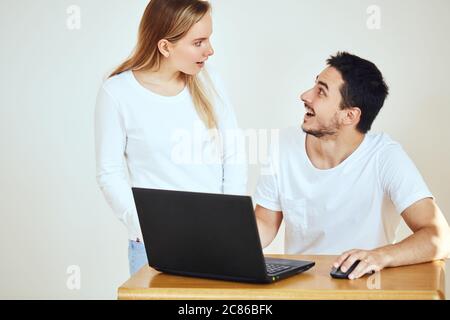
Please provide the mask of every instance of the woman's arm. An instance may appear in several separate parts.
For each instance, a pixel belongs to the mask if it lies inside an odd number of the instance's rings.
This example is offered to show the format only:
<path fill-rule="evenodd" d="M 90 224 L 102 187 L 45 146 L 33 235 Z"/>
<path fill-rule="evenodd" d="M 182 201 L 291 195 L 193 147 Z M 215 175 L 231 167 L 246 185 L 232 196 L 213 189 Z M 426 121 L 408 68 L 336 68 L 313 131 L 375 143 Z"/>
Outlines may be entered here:
<path fill-rule="evenodd" d="M 142 239 L 140 232 L 135 205 L 130 185 L 127 178 L 126 171 L 126 166 L 124 160 L 124 154 L 126 146 L 126 134 L 122 118 L 118 110 L 118 103 L 103 85 L 98 94 L 95 112 L 95 141 L 97 182 L 105 197 L 105 198 L 117 217 L 128 227 L 129 232 Z"/>

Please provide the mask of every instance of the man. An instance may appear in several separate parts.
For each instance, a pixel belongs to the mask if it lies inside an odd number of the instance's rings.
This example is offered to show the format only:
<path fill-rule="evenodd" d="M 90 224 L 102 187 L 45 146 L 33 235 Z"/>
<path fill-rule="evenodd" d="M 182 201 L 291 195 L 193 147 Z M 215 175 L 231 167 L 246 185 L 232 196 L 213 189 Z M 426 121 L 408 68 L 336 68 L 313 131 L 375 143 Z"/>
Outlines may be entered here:
<path fill-rule="evenodd" d="M 356 279 L 371 271 L 378 271 L 384 268 L 420 263 L 445 258 L 450 254 L 450 231 L 449 226 L 417 169 L 400 145 L 384 134 L 368 133 L 388 94 L 388 88 L 381 73 L 373 63 L 343 51 L 327 60 L 328 66 L 316 79 L 314 87 L 301 95 L 301 99 L 304 103 L 306 111 L 302 128 L 291 128 L 281 131 L 279 144 L 271 149 L 270 174 L 261 175 L 255 196 L 256 207 L 255 212 L 263 248 L 273 242 L 283 218 L 286 226 L 285 245 L 287 254 L 342 254 L 335 262 L 333 266 L 345 272 L 357 261 L 361 261 L 348 278 Z M 382 205 L 384 197 L 389 198 L 414 234 L 397 244 L 389 244 L 383 222 Z"/>

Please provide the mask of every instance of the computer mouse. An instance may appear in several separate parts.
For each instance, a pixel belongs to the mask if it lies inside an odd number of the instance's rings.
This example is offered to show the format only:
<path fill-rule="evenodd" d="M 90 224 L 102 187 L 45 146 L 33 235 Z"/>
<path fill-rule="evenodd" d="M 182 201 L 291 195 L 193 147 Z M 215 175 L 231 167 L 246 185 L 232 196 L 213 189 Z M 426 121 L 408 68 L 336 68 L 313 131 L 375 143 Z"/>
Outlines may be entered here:
<path fill-rule="evenodd" d="M 346 272 L 342 272 L 340 268 L 341 267 L 337 268 L 334 267 L 331 269 L 330 276 L 337 279 L 348 279 L 348 277 L 353 271 L 357 266 L 359 264 L 360 260 L 358 260 L 354 262 L 354 263 Z"/>

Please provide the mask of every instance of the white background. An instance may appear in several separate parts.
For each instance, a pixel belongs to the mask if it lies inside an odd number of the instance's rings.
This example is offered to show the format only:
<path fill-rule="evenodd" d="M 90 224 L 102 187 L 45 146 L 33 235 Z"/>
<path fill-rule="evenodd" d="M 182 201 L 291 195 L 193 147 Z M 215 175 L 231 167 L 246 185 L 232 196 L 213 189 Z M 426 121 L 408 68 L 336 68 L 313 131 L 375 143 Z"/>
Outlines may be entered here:
<path fill-rule="evenodd" d="M 148 0 L 72 0 L 0 0 L 0 113 L 0 182 L 0 253 L 0 298 L 115 299 L 117 287 L 128 279 L 127 248 L 127 235 L 124 227 L 116 219 L 97 186 L 95 178 L 94 134 L 93 118 L 96 94 L 103 80 L 113 68 L 129 55 L 135 44 L 138 24 Z M 245 129 L 271 129 L 299 124 L 303 116 L 303 107 L 298 98 L 300 93 L 311 87 L 317 74 L 324 68 L 327 57 L 339 50 L 346 50 L 375 62 L 383 72 L 390 87 L 391 94 L 374 125 L 373 131 L 384 131 L 401 143 L 420 170 L 448 220 L 450 209 L 449 184 L 450 96 L 448 82 L 450 71 L 450 44 L 448 40 L 450 3 L 446 0 L 420 1 L 416 0 L 400 1 L 325 0 L 320 1 L 214 0 L 214 44 L 216 54 L 212 61 L 223 77 L 234 105 L 240 126 Z M 67 9 L 72 4 L 81 8 L 81 30 L 70 30 L 67 26 Z M 67 268 L 72 265 L 80 266 L 82 287 L 78 290 L 69 290 L 66 284 L 68 277 Z M 369 30 L 367 8 L 374 4 L 381 8 L 381 30 Z M 251 165 L 248 193 L 253 193 L 258 177 L 258 165 Z M 280 235 L 267 252 L 282 252 L 282 239 Z M 407 228 L 401 227 L 398 240 L 408 234 Z"/>

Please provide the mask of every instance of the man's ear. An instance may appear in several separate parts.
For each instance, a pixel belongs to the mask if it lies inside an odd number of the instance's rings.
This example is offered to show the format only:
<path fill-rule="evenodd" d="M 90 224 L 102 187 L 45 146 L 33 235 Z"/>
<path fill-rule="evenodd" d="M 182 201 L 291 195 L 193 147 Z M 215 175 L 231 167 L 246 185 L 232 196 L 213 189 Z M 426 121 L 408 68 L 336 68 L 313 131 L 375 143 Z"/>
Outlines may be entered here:
<path fill-rule="evenodd" d="M 170 55 L 170 43 L 168 40 L 164 39 L 163 39 L 158 42 L 158 48 L 160 52 L 164 57 L 168 58 Z"/>
<path fill-rule="evenodd" d="M 360 108 L 356 107 L 345 108 L 345 113 L 344 124 L 349 125 L 356 125 L 359 123 L 361 116 L 362 113 Z"/>

